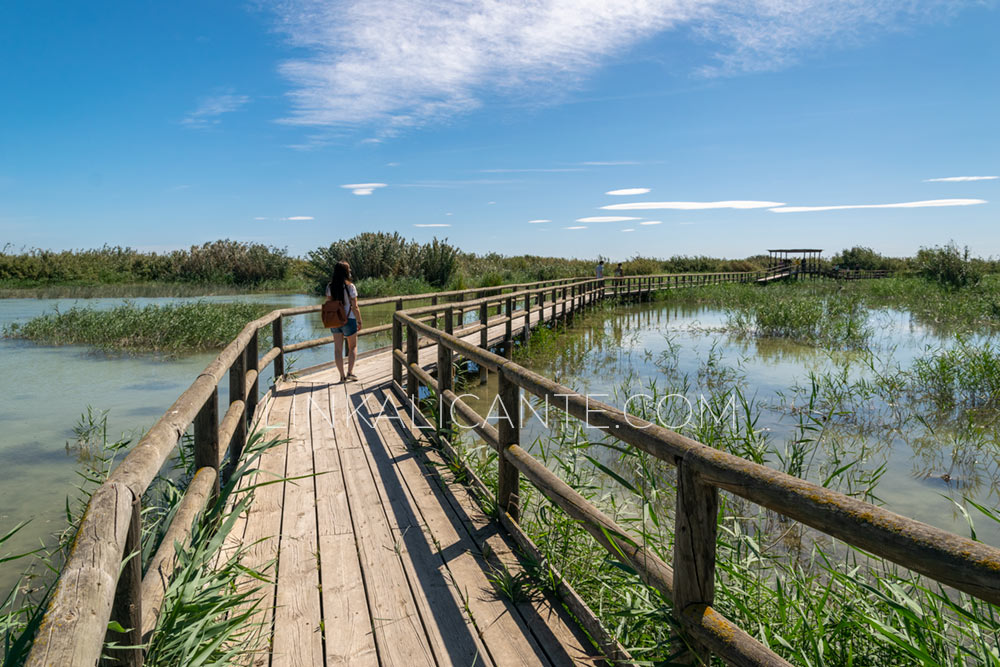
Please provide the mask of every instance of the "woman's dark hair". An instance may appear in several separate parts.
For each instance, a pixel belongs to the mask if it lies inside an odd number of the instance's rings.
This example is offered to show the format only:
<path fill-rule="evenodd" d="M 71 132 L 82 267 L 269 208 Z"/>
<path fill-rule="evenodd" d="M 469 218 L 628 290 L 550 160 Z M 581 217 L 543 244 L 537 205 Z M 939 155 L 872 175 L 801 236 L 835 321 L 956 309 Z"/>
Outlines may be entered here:
<path fill-rule="evenodd" d="M 340 261 L 335 265 L 330 283 L 330 292 L 331 296 L 337 295 L 341 295 L 339 298 L 343 299 L 345 286 L 351 284 L 351 267 L 347 261 Z"/>

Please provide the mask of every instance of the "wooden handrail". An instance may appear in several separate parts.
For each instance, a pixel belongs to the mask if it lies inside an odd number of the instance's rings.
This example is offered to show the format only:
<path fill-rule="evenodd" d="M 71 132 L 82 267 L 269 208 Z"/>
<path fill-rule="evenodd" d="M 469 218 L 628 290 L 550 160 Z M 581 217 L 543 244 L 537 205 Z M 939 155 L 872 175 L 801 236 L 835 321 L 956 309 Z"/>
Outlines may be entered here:
<path fill-rule="evenodd" d="M 627 560 L 643 580 L 674 602 L 676 617 L 699 659 L 706 660 L 713 652 L 732 664 L 784 664 L 788 663 L 713 610 L 717 490 L 725 490 L 842 541 L 993 604 L 1000 604 L 1000 549 L 943 530 L 722 451 L 578 393 L 494 353 L 431 326 L 414 316 L 425 309 L 397 310 L 393 320 L 414 341 L 419 334 L 439 344 L 439 360 L 457 354 L 498 374 L 505 415 L 514 410 L 520 420 L 520 389 L 526 391 L 614 437 L 678 468 L 678 484 L 673 569 L 654 555 L 519 446 L 517 431 L 500 418 L 496 429 L 450 390 L 450 380 L 435 379 L 396 345 L 392 358 L 407 368 L 406 393 L 418 410 L 419 384 L 438 389 L 440 415 L 454 413 L 500 453 L 497 504 L 514 521 L 518 513 L 516 476 L 504 472 L 505 465 L 517 470 L 547 498 L 577 520 L 611 555 Z M 584 290 L 583 304 L 591 292 L 607 284 L 587 279 L 578 283 Z M 637 289 L 655 289 L 651 280 L 637 283 Z M 864 277 L 884 277 L 888 271 L 864 272 Z M 397 393 L 404 394 L 398 379 L 394 382 Z M 487 311 L 491 298 L 484 299 L 482 309 Z M 575 298 L 563 303 L 579 304 Z"/>
<path fill-rule="evenodd" d="M 142 581 L 137 576 L 137 531 L 141 526 L 138 502 L 184 434 L 195 423 L 196 484 L 185 492 L 184 511 L 174 517 L 188 517 L 202 511 L 241 455 L 256 407 L 259 378 L 269 364 L 276 379 L 285 375 L 285 353 L 332 343 L 333 336 L 285 345 L 282 318 L 320 312 L 321 304 L 275 310 L 247 324 L 204 370 L 142 438 L 91 497 L 26 664 L 32 667 L 50 664 L 92 666 L 100 656 L 108 623 L 112 618 L 131 631 L 127 637 L 115 635 L 116 643 L 136 645 L 139 631 L 147 635 L 155 625 L 163 590 L 151 570 Z M 490 326 L 504 324 L 506 331 L 505 355 L 509 355 L 513 322 L 549 312 L 554 320 L 559 306 L 565 316 L 604 297 L 642 296 L 656 290 L 729 281 L 749 282 L 763 271 L 592 278 L 569 278 L 460 290 L 358 300 L 361 307 L 395 303 L 393 322 L 363 330 L 361 336 L 392 331 L 393 380 L 400 385 L 404 367 L 415 378 L 420 371 L 413 364 L 419 344 L 418 334 L 480 364 L 486 370 L 502 369 L 516 386 L 530 390 L 530 383 L 517 374 L 506 359 L 452 336 L 454 318 L 478 309 L 481 322 L 456 332 L 458 336 L 480 331 L 482 345 Z M 230 403 L 220 422 L 218 404 L 218 386 L 228 374 Z M 153 565 L 162 578 L 174 548 L 172 542 L 155 555 Z M 142 665 L 142 648 L 116 650 L 116 657 L 127 664 Z M 258 333 L 271 326 L 273 346 L 258 358 Z M 451 397 L 461 415 L 469 416 L 470 409 L 448 389 L 442 395 Z M 430 299 L 431 304 L 403 311 L 404 303 Z M 188 539 L 182 527 L 169 525 L 167 532 Z M 505 314 L 491 317 L 488 311 L 494 305 Z M 230 470 L 220 469 L 229 452 Z M 123 571 L 122 559 L 130 559 Z M 443 318 L 444 332 L 437 327 Z"/>

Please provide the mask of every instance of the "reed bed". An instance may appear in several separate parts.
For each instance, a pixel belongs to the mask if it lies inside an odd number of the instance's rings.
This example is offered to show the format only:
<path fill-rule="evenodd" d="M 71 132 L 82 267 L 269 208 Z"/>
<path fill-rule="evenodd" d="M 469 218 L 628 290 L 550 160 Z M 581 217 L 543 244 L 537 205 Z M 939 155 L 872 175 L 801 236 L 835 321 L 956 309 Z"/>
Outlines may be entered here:
<path fill-rule="evenodd" d="M 235 465 L 231 478 L 194 525 L 190 546 L 181 550 L 155 628 L 145 648 L 145 664 L 163 667 L 243 664 L 261 648 L 262 638 L 251 617 L 264 598 L 257 584 L 235 587 L 236 581 L 265 581 L 274 574 L 267 568 L 259 571 L 246 566 L 243 547 L 227 554 L 225 559 L 218 558 L 219 548 L 240 515 L 253 501 L 255 461 L 266 449 L 281 443 L 256 431 L 249 436 L 242 463 Z M 89 409 L 75 429 L 79 448 L 87 453 L 76 498 L 66 500 L 66 528 L 60 533 L 53 548 L 14 556 L 0 557 L 0 564 L 25 564 L 21 580 L 0 602 L 0 634 L 3 638 L 3 667 L 23 666 L 54 588 L 55 578 L 68 553 L 91 493 L 107 478 L 121 454 L 133 444 L 128 440 L 108 441 L 106 413 L 96 414 Z M 186 435 L 165 473 L 156 479 L 142 499 L 143 523 L 141 554 L 144 569 L 158 548 L 194 470 L 193 441 Z M 0 537 L 0 547 L 19 527 Z"/>
<path fill-rule="evenodd" d="M 250 303 L 215 303 L 200 301 L 193 303 L 139 306 L 129 302 L 108 310 L 76 306 L 64 311 L 57 310 L 37 317 L 23 323 L 12 323 L 2 330 L 6 338 L 21 339 L 49 345 L 88 345 L 103 351 L 150 352 L 170 355 L 220 349 L 236 337 L 246 324 L 277 308 L 273 305 Z M 268 344 L 269 333 L 262 332 L 262 346 Z"/>
<path fill-rule="evenodd" d="M 637 350 L 638 332 L 614 320 L 622 314 L 609 307 L 578 317 L 574 325 L 588 330 L 585 337 L 559 336 L 542 329 L 514 353 L 516 360 L 544 374 L 577 377 L 586 373 L 623 378 L 609 402 L 621 406 L 625 397 L 646 394 L 646 399 L 629 403 L 629 411 L 673 429 L 684 423 L 688 408 L 682 401 L 667 401 L 659 412 L 654 407 L 665 396 L 704 394 L 709 416 L 728 412 L 734 419 L 702 419 L 681 428 L 684 434 L 734 454 L 876 504 L 892 447 L 910 446 L 916 484 L 933 484 L 942 490 L 940 502 L 965 521 L 971 538 L 1000 531 L 1000 516 L 992 500 L 1000 487 L 1000 453 L 995 435 L 1000 416 L 993 389 L 1000 374 L 1000 349 L 988 340 L 972 339 L 930 349 L 909 365 L 901 365 L 875 334 L 847 353 L 831 353 L 827 365 L 803 368 L 802 377 L 772 397 L 751 396 L 742 360 L 725 355 L 718 344 L 700 352 L 696 370 L 690 370 L 690 351 L 670 339 L 659 353 Z M 796 665 L 1000 665 L 1000 608 L 959 593 L 724 492 L 718 515 L 716 609 Z M 615 636 L 644 664 L 670 664 L 682 650 L 668 601 L 642 583 L 628 566 L 610 555 L 529 484 L 521 482 L 522 524 L 546 557 L 530 581 L 520 582 L 523 596 L 552 585 L 541 565 L 552 565 L 579 591 Z M 672 554 L 676 481 L 674 468 L 572 420 L 567 424 L 560 416 L 525 448 L 669 563 Z M 867 309 L 864 286 L 819 282 L 782 286 L 725 286 L 667 294 L 663 298 L 732 303 L 756 315 L 755 306 L 736 299 L 765 299 L 763 309 L 777 309 L 802 295 L 824 301 L 848 300 L 831 308 L 843 317 L 863 322 Z M 496 483 L 496 452 L 467 432 L 453 434 L 462 458 L 490 487 Z M 790 325 L 753 331 L 756 338 L 787 336 L 815 345 L 814 314 L 800 318 L 810 326 Z M 634 363 L 647 370 L 644 379 L 631 369 Z M 483 508 L 493 510 L 491 498 L 482 498 Z"/>

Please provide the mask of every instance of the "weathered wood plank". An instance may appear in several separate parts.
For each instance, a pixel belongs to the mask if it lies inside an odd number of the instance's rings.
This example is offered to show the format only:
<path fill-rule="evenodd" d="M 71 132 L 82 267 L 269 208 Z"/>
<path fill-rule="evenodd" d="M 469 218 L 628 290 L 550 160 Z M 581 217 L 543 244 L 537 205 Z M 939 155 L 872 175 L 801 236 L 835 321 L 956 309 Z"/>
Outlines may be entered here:
<path fill-rule="evenodd" d="M 247 549 L 244 563 L 254 570 L 268 572 L 274 577 L 277 571 L 275 565 L 278 554 L 284 483 L 272 483 L 252 490 L 254 495 L 247 521 L 243 544 Z M 258 631 L 262 637 L 262 649 L 244 663 L 259 667 L 270 664 L 270 645 L 273 629 L 275 587 L 274 583 L 263 583 L 253 577 L 246 577 L 236 584 L 242 587 L 260 587 L 263 600 L 252 622 L 260 624 Z M 275 388 L 266 422 L 272 428 L 268 432 L 268 438 L 287 438 L 294 386 L 290 384 L 281 384 Z M 260 484 L 285 478 L 286 443 L 267 449 L 260 457 L 257 476 L 253 482 Z"/>
<path fill-rule="evenodd" d="M 351 503 L 354 533 L 358 536 L 358 550 L 365 579 L 366 591 L 371 612 L 380 664 L 384 666 L 414 667 L 436 664 L 401 561 L 401 550 L 403 546 L 393 531 L 368 464 L 360 435 L 356 429 L 344 429 L 345 441 L 342 446 L 338 435 L 338 446 L 345 483 Z M 334 408 L 338 399 L 347 401 L 346 387 L 358 386 L 353 384 L 335 386 Z"/>
<path fill-rule="evenodd" d="M 434 481 L 442 502 L 450 505 L 461 522 L 464 532 L 479 553 L 490 553 L 493 566 L 504 566 L 514 577 L 523 570 L 509 537 L 504 535 L 497 524 L 484 513 L 469 489 L 455 480 L 454 475 L 441 454 L 432 448 L 424 448 L 421 455 L 429 463 L 426 474 Z M 603 664 L 602 656 L 572 617 L 565 611 L 560 603 L 547 594 L 533 596 L 528 600 L 517 605 L 517 612 L 530 630 L 534 639 L 543 649 L 548 660 L 557 665 Z M 416 436 L 420 433 L 408 416 L 398 398 L 393 394 L 402 416 L 402 424 Z"/>
<path fill-rule="evenodd" d="M 323 658 L 320 601 L 315 487 L 310 414 L 311 384 L 298 384 L 293 395 L 285 472 L 284 492 L 278 562 L 271 663 L 272 667 L 283 667 L 287 665 L 322 665 Z"/>
<path fill-rule="evenodd" d="M 446 568 L 438 551 L 445 548 L 438 535 L 431 533 L 429 521 L 438 522 L 443 518 L 440 505 L 432 504 L 419 505 L 411 490 L 411 475 L 420 476 L 419 468 L 414 465 L 413 454 L 406 449 L 398 434 L 387 422 L 393 412 L 389 407 L 385 419 L 378 414 L 384 404 L 384 397 L 363 390 L 355 394 L 355 401 L 364 396 L 371 410 L 358 410 L 357 424 L 368 445 L 365 449 L 384 506 L 400 528 L 399 539 L 405 549 L 402 560 L 411 584 L 418 610 L 428 632 L 431 647 L 440 664 L 473 665 L 488 665 L 492 663 L 465 609 L 467 605 L 460 592 L 463 582 Z"/>
<path fill-rule="evenodd" d="M 351 664 L 365 667 L 378 665 L 373 627 L 367 600 L 356 538 L 353 529 L 350 506 L 337 447 L 337 438 L 346 439 L 345 430 L 350 427 L 343 409 L 338 422 L 331 403 L 332 393 L 330 385 L 315 388 L 310 413 L 313 438 L 313 452 L 316 470 L 316 507 L 318 524 L 320 579 L 322 586 L 323 620 L 327 666 Z"/>

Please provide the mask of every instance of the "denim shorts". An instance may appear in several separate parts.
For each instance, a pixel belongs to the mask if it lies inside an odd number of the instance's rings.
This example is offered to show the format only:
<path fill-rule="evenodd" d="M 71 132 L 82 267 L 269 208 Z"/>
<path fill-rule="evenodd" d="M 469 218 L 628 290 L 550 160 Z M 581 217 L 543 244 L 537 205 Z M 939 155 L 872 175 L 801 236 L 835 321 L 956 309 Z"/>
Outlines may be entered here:
<path fill-rule="evenodd" d="M 330 329 L 331 333 L 336 334 L 342 334 L 345 336 L 351 336 L 356 334 L 358 330 L 357 321 L 355 318 L 349 318 L 346 324 L 340 327 Z"/>

